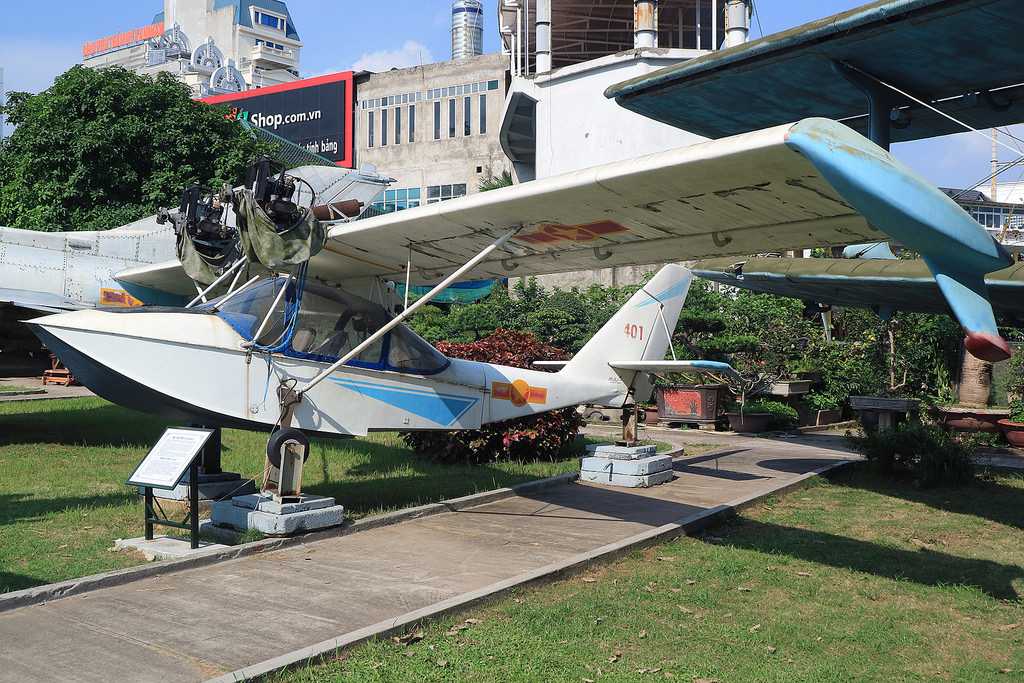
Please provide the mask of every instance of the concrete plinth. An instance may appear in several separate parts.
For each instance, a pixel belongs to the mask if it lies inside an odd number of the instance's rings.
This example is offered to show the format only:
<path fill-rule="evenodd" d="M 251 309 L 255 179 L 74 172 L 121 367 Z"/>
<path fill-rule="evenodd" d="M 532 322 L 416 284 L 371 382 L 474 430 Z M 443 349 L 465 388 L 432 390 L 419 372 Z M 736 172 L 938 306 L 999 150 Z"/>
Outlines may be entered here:
<path fill-rule="evenodd" d="M 673 470 L 669 470 L 643 476 L 619 474 L 609 472 L 581 471 L 579 480 L 596 483 L 632 488 L 646 488 L 669 482 L 673 477 Z"/>
<path fill-rule="evenodd" d="M 667 455 L 659 456 L 655 456 L 632 460 L 618 460 L 600 457 L 588 457 L 582 459 L 581 470 L 585 471 L 602 472 L 635 476 L 642 476 L 656 473 L 672 469 L 672 457 Z"/>
<path fill-rule="evenodd" d="M 656 455 L 656 448 L 652 446 L 641 446 L 631 447 L 604 445 L 588 448 L 592 455 L 581 459 L 581 468 L 580 479 L 584 481 L 631 488 L 655 486 L 672 480 L 672 457 L 667 455 Z"/>
<path fill-rule="evenodd" d="M 287 536 L 341 525 L 344 521 L 344 507 L 336 504 L 334 499 L 320 496 L 302 495 L 297 503 L 278 503 L 268 494 L 254 494 L 234 498 L 229 501 L 213 503 L 211 519 L 214 525 L 230 527 L 239 531 L 254 529 L 268 536 Z"/>
<path fill-rule="evenodd" d="M 656 447 L 652 445 L 638 446 L 597 445 L 587 447 L 587 451 L 596 457 L 619 460 L 634 460 L 656 455 Z"/>
<path fill-rule="evenodd" d="M 200 541 L 199 548 L 192 550 L 190 540 L 161 535 L 155 536 L 153 540 L 147 540 L 143 537 L 130 539 L 116 539 L 115 548 L 119 550 L 134 550 L 142 553 L 148 561 L 186 558 L 211 549 L 227 549 L 228 546 L 204 541 Z"/>

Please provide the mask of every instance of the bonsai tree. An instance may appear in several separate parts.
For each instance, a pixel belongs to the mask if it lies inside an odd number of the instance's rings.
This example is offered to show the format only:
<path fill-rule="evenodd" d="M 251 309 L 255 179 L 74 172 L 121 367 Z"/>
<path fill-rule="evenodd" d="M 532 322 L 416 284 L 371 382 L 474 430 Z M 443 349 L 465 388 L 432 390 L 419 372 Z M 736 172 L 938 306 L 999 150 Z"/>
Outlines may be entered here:
<path fill-rule="evenodd" d="M 1019 351 L 1010 359 L 1007 381 L 1007 389 L 1010 412 L 1009 421 L 1024 424 L 1024 354 Z"/>

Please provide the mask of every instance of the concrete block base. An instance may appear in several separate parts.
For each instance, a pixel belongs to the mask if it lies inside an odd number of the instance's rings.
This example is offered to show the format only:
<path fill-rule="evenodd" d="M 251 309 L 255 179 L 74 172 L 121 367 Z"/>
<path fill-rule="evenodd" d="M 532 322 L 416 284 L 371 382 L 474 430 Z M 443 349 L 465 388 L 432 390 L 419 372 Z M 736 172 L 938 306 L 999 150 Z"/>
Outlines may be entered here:
<path fill-rule="evenodd" d="M 153 541 L 144 538 L 120 539 L 115 540 L 115 548 L 119 550 L 134 550 L 142 553 L 148 561 L 188 558 L 198 553 L 213 549 L 227 549 L 228 546 L 200 540 L 199 548 L 193 550 L 189 540 L 160 535 L 154 537 Z"/>
<path fill-rule="evenodd" d="M 621 460 L 598 457 L 587 457 L 582 459 L 581 467 L 582 471 L 600 472 L 636 476 L 644 476 L 672 469 L 672 457 L 667 455 L 655 456 L 632 460 Z"/>
<path fill-rule="evenodd" d="M 627 447 L 628 446 L 606 445 L 587 446 L 587 451 L 596 457 L 619 460 L 635 460 L 656 455 L 656 447 L 652 445 Z"/>
<path fill-rule="evenodd" d="M 630 488 L 646 488 L 669 482 L 673 477 L 673 470 L 669 470 L 647 475 L 633 475 L 617 474 L 609 472 L 581 471 L 579 480 L 583 481 Z"/>
<path fill-rule="evenodd" d="M 211 518 L 212 523 L 218 526 L 229 527 L 243 532 L 252 529 L 269 536 L 286 536 L 318 530 L 341 525 L 344 521 L 344 507 L 336 504 L 334 499 L 315 496 L 302 496 L 299 503 L 283 504 L 275 503 L 270 496 L 258 494 L 214 503 Z"/>

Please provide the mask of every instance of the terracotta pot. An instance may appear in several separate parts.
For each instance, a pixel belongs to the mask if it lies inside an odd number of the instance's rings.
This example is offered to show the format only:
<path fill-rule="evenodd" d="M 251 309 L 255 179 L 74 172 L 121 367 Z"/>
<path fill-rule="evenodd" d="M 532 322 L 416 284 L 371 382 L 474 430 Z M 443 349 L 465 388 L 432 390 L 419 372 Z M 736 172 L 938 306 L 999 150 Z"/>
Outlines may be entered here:
<path fill-rule="evenodd" d="M 769 413 L 744 413 L 742 414 L 738 413 L 727 413 L 730 429 L 735 432 L 756 433 L 767 431 L 770 422 L 773 416 Z"/>
<path fill-rule="evenodd" d="M 1008 417 L 1008 409 L 972 408 L 957 406 L 939 406 L 932 411 L 944 427 L 957 431 L 968 432 L 986 432 L 993 433 L 999 431 L 999 421 Z"/>
<path fill-rule="evenodd" d="M 1003 434 L 1007 440 L 1013 447 L 1024 448 L 1024 423 L 1016 422 L 1007 419 L 999 420 L 998 424 Z"/>

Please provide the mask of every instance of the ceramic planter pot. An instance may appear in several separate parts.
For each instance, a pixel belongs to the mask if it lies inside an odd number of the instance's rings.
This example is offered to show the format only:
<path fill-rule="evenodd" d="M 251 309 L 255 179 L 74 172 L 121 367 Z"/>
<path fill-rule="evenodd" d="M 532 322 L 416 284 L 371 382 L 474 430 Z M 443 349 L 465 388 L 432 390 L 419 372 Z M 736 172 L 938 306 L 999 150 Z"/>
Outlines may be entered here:
<path fill-rule="evenodd" d="M 1008 419 L 1002 419 L 997 423 L 1008 442 L 1013 446 L 1019 448 L 1024 448 L 1024 423 L 1012 421 Z"/>
<path fill-rule="evenodd" d="M 727 413 L 730 429 L 735 432 L 752 433 L 758 433 L 766 431 L 772 418 L 771 413 L 737 413 Z"/>
<path fill-rule="evenodd" d="M 957 431 L 968 432 L 983 432 L 992 433 L 1000 431 L 999 424 L 1001 420 L 1008 418 L 1009 413 L 1008 409 L 973 408 L 956 406 L 942 406 L 934 408 L 934 413 L 944 428 Z"/>

